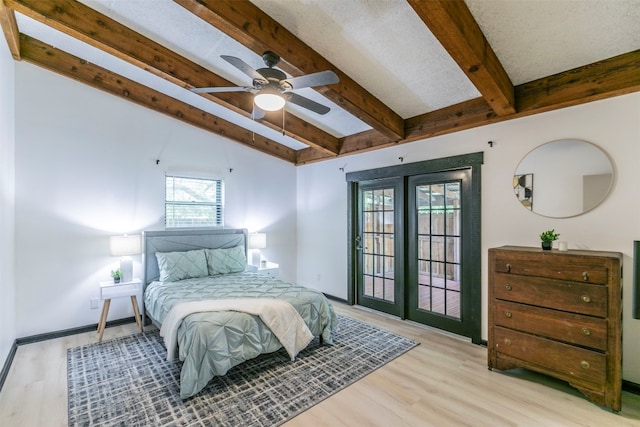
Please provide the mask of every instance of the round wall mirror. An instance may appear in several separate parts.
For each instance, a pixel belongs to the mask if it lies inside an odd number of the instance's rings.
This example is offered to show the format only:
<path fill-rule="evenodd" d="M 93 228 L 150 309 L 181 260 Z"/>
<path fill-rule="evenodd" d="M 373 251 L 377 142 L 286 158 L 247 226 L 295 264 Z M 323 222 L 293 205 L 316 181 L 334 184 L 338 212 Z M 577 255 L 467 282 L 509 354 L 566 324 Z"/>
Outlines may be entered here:
<path fill-rule="evenodd" d="M 614 178 L 613 165 L 606 153 L 594 144 L 581 140 L 568 139 L 554 141 L 541 145 L 527 154 L 518 165 L 514 174 L 513 185 L 516 197 L 523 206 L 539 215 L 556 218 L 565 218 L 580 215 L 598 206 L 606 197 L 613 186 Z"/>

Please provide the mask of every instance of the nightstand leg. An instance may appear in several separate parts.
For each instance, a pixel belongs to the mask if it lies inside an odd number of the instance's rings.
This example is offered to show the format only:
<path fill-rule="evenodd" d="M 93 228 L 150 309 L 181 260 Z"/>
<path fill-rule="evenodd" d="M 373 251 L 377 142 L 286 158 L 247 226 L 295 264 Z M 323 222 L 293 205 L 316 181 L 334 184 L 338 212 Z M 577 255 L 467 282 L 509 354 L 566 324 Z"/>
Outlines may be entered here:
<path fill-rule="evenodd" d="M 143 332 L 143 327 L 142 322 L 140 316 L 137 300 L 137 298 L 135 295 L 131 295 L 131 301 L 133 306 L 134 316 L 137 324 L 140 328 L 141 332 Z"/>
<path fill-rule="evenodd" d="M 106 299 L 104 302 L 101 316 L 100 321 L 98 327 L 99 338 L 99 342 L 101 342 L 106 324 L 110 303 L 111 299 Z"/>

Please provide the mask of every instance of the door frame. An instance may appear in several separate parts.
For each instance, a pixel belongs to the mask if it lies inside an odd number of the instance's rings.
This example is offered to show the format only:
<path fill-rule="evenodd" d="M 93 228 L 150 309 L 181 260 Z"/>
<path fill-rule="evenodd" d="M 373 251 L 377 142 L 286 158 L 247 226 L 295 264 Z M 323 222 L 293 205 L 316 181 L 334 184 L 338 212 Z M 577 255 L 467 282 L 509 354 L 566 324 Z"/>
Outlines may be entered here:
<path fill-rule="evenodd" d="M 346 174 L 348 203 L 347 204 L 347 240 L 348 252 L 347 302 L 351 305 L 356 303 L 356 294 L 357 274 L 356 261 L 358 256 L 355 241 L 358 232 L 357 217 L 356 213 L 358 208 L 358 182 L 386 178 L 393 178 L 402 177 L 406 180 L 408 176 L 465 169 L 471 169 L 471 201 L 465 208 L 471 210 L 469 232 L 471 236 L 470 240 L 474 243 L 466 254 L 468 258 L 464 260 L 471 276 L 479 282 L 474 286 L 470 286 L 468 290 L 472 302 L 468 314 L 471 318 L 473 327 L 468 332 L 473 343 L 481 344 L 481 292 L 482 288 L 481 265 L 481 166 L 483 162 L 483 152 L 472 153 L 405 164 L 361 171 L 350 172 Z M 405 242 L 404 252 L 408 249 Z"/>

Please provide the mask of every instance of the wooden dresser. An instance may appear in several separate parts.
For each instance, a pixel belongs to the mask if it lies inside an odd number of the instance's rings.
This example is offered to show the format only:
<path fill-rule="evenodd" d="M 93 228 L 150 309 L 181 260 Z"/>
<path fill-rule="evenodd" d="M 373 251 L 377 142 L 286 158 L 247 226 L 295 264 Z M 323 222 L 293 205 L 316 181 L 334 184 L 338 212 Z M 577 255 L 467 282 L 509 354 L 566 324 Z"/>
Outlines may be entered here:
<path fill-rule="evenodd" d="M 488 367 L 492 369 L 506 370 L 518 367 L 534 370 L 567 381 L 593 401 L 617 411 L 621 410 L 621 369 L 622 349 L 621 326 L 621 293 L 622 253 L 572 250 L 566 252 L 546 251 L 536 248 L 505 246 L 489 250 Z"/>

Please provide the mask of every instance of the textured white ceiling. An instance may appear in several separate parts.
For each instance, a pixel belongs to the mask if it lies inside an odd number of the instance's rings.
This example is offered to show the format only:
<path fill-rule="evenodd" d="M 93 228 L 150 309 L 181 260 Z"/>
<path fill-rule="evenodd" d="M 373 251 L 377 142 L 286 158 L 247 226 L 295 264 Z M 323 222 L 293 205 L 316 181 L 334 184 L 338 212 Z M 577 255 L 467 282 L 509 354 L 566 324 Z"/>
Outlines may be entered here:
<path fill-rule="evenodd" d="M 253 3 L 339 68 L 387 105 L 404 119 L 481 96 L 406 1 L 356 0 L 254 0 Z"/>
<path fill-rule="evenodd" d="M 253 0 L 251 1 L 405 119 L 478 97 L 478 93 L 405 0 Z M 520 84 L 640 48 L 640 0 L 466 0 L 469 8 L 514 84 Z M 250 78 L 220 59 L 220 55 L 235 55 L 257 69 L 264 65 L 260 57 L 170 0 L 80 0 L 84 3 L 228 79 L 236 85 L 250 85 Z M 293 140 L 203 98 L 23 16 L 18 15 L 19 28 L 23 32 L 218 116 L 297 149 L 305 146 Z M 330 107 L 332 111 L 324 117 L 290 105 L 286 109 L 338 137 L 369 130 L 368 126 L 311 89 L 303 89 L 297 92 Z"/>
<path fill-rule="evenodd" d="M 464 0 L 515 86 L 524 83 L 635 50 L 640 49 L 640 0 Z"/>
<path fill-rule="evenodd" d="M 265 66 L 261 57 L 219 31 L 171 0 L 80 0 L 85 4 L 115 19 L 151 39 L 162 44 L 240 86 L 250 85 L 251 79 L 222 59 L 219 55 L 229 55 L 239 57 L 254 68 L 261 68 Z M 370 129 L 369 126 L 346 112 L 338 106 L 311 89 L 301 89 L 296 92 L 331 108 L 331 113 L 321 116 L 291 104 L 287 104 L 287 111 L 313 123 L 318 127 L 338 137 L 349 135 Z M 299 143 L 287 137 L 283 142 L 294 148 L 300 148 Z M 283 138 L 264 134 L 279 141 Z"/>

